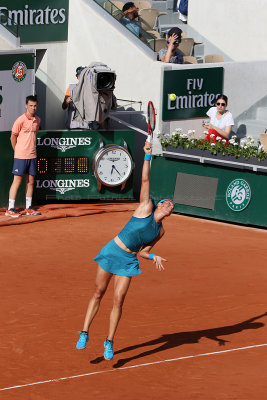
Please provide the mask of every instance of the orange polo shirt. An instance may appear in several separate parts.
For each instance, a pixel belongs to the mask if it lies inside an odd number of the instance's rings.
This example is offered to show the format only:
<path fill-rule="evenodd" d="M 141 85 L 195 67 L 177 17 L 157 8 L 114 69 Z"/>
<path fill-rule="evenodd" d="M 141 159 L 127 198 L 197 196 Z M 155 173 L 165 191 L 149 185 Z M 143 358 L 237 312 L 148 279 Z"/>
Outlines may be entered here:
<path fill-rule="evenodd" d="M 36 135 L 39 129 L 40 121 L 39 117 L 35 116 L 31 119 L 26 112 L 16 119 L 12 128 L 12 134 L 17 135 L 17 142 L 15 147 L 14 158 L 23 159 L 32 159 L 37 157 L 36 146 Z"/>

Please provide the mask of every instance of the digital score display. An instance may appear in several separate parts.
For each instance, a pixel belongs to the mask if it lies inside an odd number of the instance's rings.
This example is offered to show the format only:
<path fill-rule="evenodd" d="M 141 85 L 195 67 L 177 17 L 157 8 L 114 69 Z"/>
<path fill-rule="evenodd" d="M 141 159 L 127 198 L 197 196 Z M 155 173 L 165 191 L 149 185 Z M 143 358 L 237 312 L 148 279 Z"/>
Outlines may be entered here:
<path fill-rule="evenodd" d="M 42 175 L 43 174 L 89 174 L 89 157 L 76 157 L 42 157 L 37 160 L 37 173 Z"/>

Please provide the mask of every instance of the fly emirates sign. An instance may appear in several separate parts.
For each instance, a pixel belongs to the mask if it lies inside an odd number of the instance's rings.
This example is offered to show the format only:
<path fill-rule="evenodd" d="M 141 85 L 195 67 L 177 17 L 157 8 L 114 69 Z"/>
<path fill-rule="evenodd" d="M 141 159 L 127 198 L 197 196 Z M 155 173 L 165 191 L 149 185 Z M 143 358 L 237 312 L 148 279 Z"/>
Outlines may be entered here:
<path fill-rule="evenodd" d="M 188 119 L 199 117 L 204 117 L 209 108 L 215 105 L 217 95 L 223 93 L 223 75 L 224 71 L 222 67 L 216 67 L 204 68 L 200 67 L 197 69 L 191 69 L 164 71 L 163 92 L 163 108 L 162 112 L 163 120 Z"/>
<path fill-rule="evenodd" d="M 0 17 L 4 26 L 9 27 L 18 25 L 18 32 L 22 43 L 31 43 L 57 41 L 66 41 L 68 37 L 68 16 L 69 0 L 54 0 L 48 3 L 42 0 L 0 0 Z"/>

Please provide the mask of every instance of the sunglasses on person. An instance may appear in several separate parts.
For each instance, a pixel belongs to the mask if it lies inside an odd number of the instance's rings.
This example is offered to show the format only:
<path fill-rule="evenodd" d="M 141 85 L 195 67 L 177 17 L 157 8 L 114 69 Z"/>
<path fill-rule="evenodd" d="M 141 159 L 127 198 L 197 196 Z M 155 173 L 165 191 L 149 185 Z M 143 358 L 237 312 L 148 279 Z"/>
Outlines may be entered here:
<path fill-rule="evenodd" d="M 215 104 L 218 106 L 226 106 L 226 103 L 222 103 L 218 102 Z"/>

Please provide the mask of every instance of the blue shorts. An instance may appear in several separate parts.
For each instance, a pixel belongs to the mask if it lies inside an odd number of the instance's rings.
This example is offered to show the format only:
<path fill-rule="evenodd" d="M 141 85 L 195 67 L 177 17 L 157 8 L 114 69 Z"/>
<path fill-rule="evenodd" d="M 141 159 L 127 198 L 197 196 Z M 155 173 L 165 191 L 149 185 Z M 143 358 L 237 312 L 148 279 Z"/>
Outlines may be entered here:
<path fill-rule="evenodd" d="M 94 259 L 99 265 L 102 269 L 115 275 L 123 276 L 127 276 L 129 277 L 138 275 L 142 272 L 139 267 L 139 262 L 137 259 L 136 254 L 127 252 L 119 247 L 113 238 L 107 245 L 103 247 L 99 253 Z"/>
<path fill-rule="evenodd" d="M 27 174 L 32 175 L 36 175 L 36 172 L 37 158 L 29 159 L 20 159 L 14 158 L 14 161 L 12 173 L 15 175 L 23 175 Z"/>

